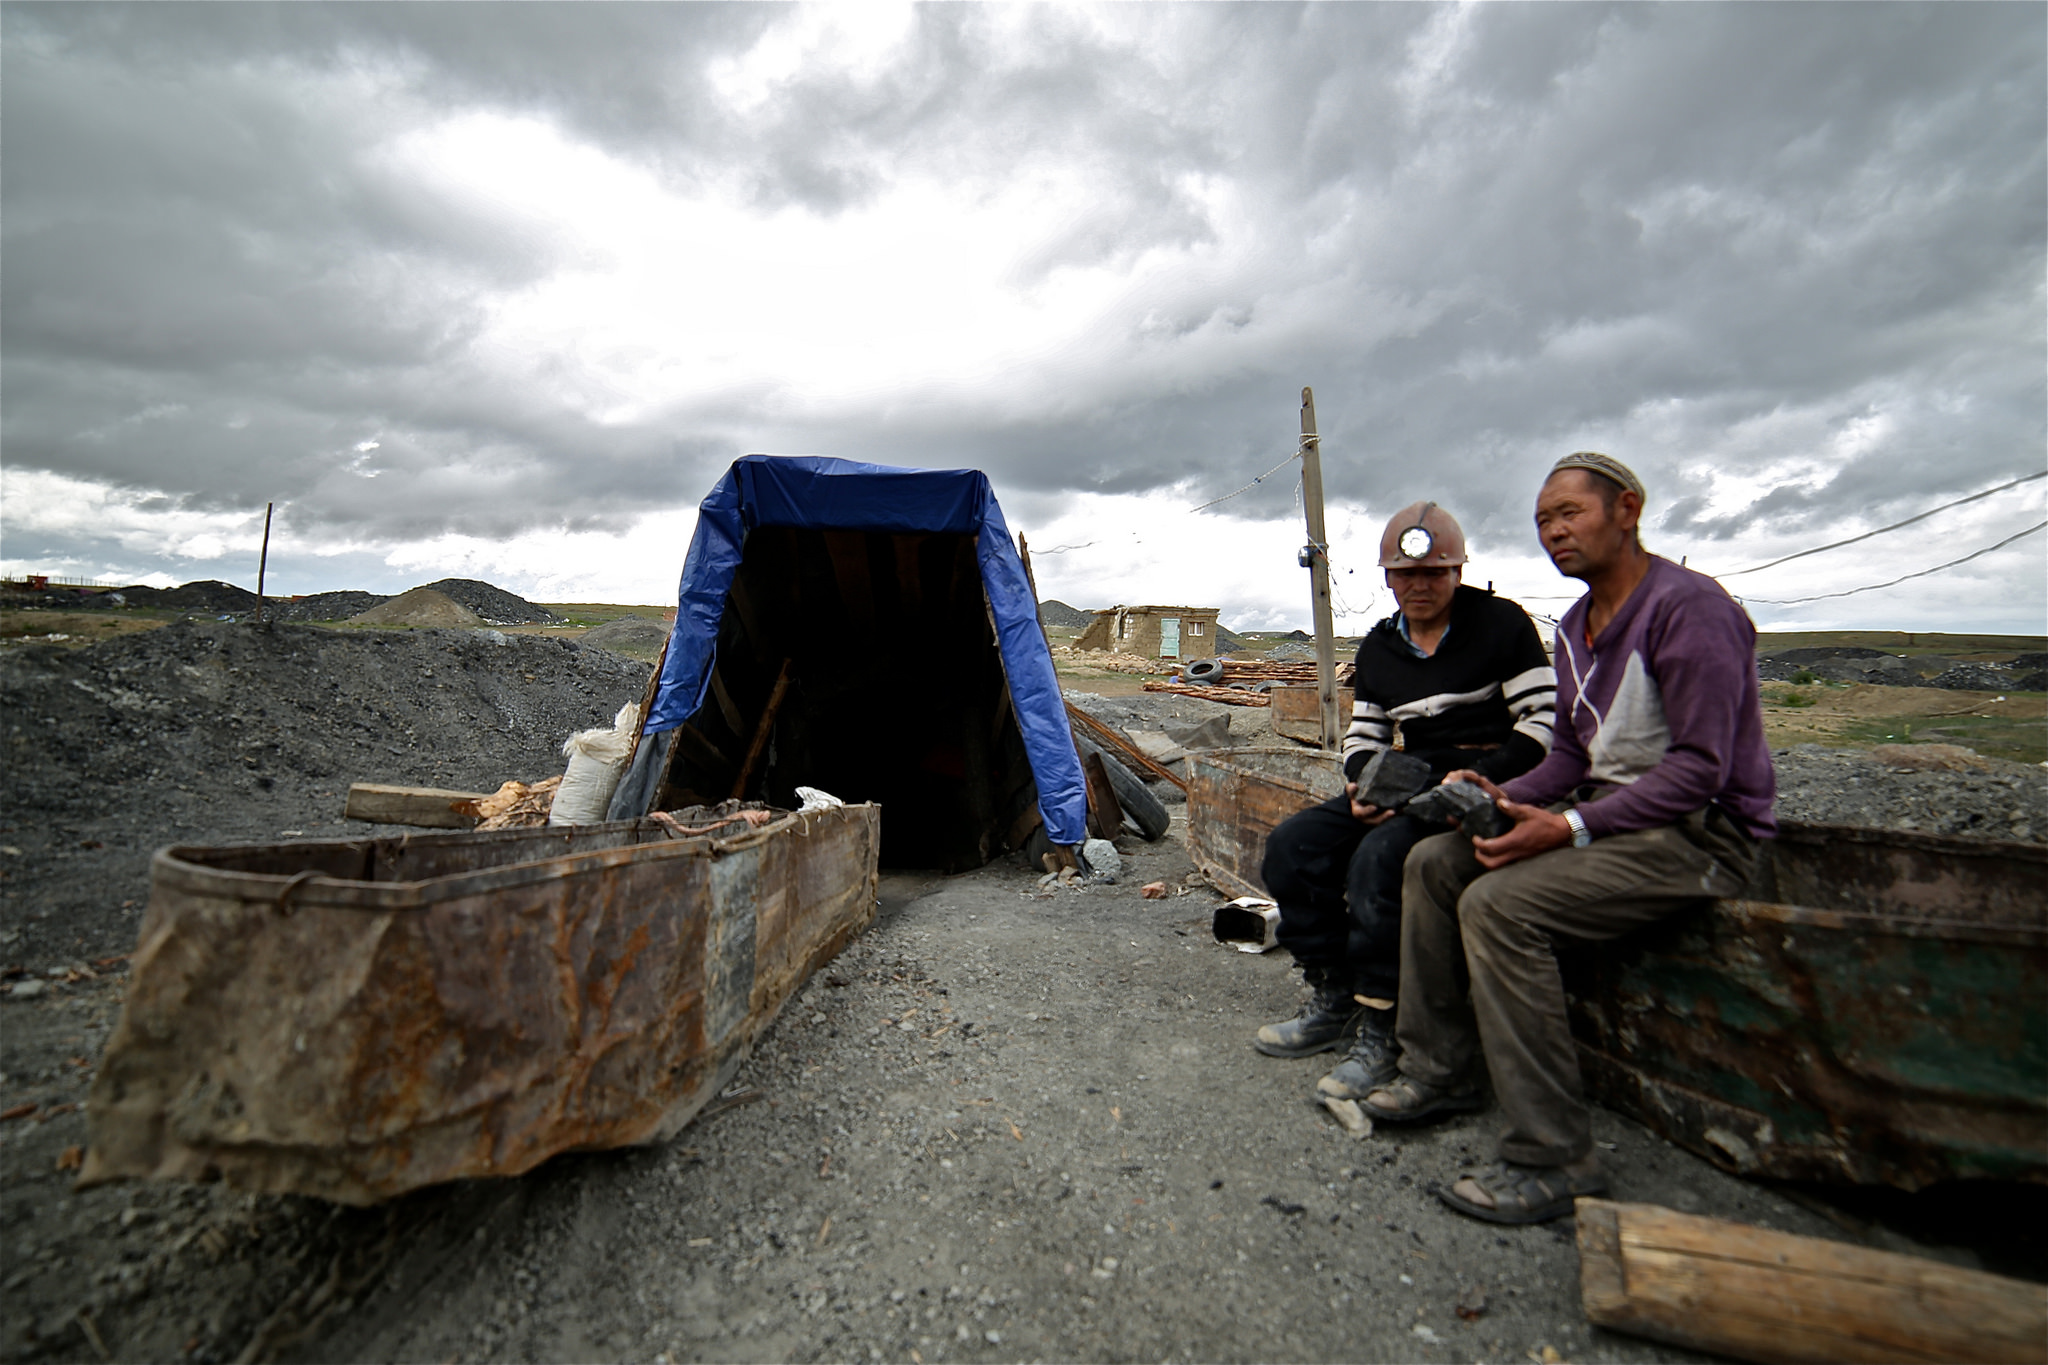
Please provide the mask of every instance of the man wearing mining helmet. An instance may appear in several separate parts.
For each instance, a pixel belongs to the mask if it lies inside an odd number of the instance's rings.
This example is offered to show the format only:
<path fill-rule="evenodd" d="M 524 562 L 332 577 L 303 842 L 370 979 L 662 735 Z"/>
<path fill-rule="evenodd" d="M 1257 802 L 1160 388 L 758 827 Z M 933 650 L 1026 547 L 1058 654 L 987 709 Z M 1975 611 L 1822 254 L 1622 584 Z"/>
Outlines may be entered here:
<path fill-rule="evenodd" d="M 1604 942 L 1708 898 L 1740 895 L 1756 861 L 1760 840 L 1774 836 L 1774 774 L 1763 731 L 1751 620 L 1714 580 L 1644 551 L 1637 532 L 1645 491 L 1633 471 L 1609 456 L 1584 451 L 1559 460 L 1540 489 L 1535 518 L 1541 543 L 1559 570 L 1588 586 L 1556 630 L 1561 725 L 1546 760 L 1500 787 L 1476 774 L 1514 825 L 1496 838 L 1437 836 L 1418 843 L 1404 869 L 1398 1075 L 1361 1105 L 1378 1122 L 1410 1122 L 1481 1107 L 1471 1068 L 1481 1051 L 1506 1123 L 1495 1170 L 1466 1175 L 1438 1195 L 1460 1213 L 1499 1223 L 1534 1223 L 1570 1213 L 1576 1196 L 1605 1192 L 1555 954 L 1556 939 Z"/>
<path fill-rule="evenodd" d="M 1447 826 L 1362 803 L 1358 777 L 1369 761 L 1393 747 L 1397 724 L 1405 753 L 1427 762 L 1433 778 L 1465 768 L 1502 782 L 1537 765 L 1550 746 L 1556 679 L 1534 625 L 1517 604 L 1460 582 L 1467 548 L 1458 523 L 1435 502 L 1418 502 L 1395 514 L 1382 533 L 1379 562 L 1400 609 L 1368 632 L 1355 657 L 1353 717 L 1341 749 L 1347 793 L 1285 820 L 1268 838 L 1261 874 L 1281 913 L 1277 939 L 1299 963 L 1312 995 L 1295 1018 L 1259 1028 L 1253 1046 L 1266 1055 L 1298 1058 L 1349 1044 L 1348 1058 L 1317 1084 L 1320 1096 L 1355 1101 L 1395 1079 L 1394 1006 L 1399 990 L 1402 863 L 1417 840 Z"/>

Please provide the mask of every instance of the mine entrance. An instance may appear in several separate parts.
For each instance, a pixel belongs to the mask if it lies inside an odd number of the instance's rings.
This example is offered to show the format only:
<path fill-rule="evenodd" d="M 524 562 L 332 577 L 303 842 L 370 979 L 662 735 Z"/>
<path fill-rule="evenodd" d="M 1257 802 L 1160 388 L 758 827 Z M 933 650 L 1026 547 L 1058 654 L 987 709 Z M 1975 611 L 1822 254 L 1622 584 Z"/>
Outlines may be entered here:
<path fill-rule="evenodd" d="M 1036 790 L 998 649 L 972 535 L 759 527 L 749 530 L 724 609 L 705 704 L 680 728 L 657 797 L 657 810 L 714 802 L 736 793 L 793 807 L 799 784 L 882 806 L 881 861 L 887 867 L 966 870 L 1023 841 L 1032 828 Z M 778 680 L 786 680 L 770 716 Z"/>

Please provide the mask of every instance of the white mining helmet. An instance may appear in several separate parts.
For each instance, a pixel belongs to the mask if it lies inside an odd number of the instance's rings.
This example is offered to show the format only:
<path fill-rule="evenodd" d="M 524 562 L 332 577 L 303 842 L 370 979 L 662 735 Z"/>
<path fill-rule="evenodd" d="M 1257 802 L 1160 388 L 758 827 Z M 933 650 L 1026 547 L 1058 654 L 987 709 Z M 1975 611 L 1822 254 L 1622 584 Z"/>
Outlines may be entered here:
<path fill-rule="evenodd" d="M 1397 513 L 1389 521 L 1381 538 L 1379 567 L 1386 568 L 1455 567 L 1467 563 L 1465 539 L 1456 520 L 1432 500 L 1413 504 Z"/>

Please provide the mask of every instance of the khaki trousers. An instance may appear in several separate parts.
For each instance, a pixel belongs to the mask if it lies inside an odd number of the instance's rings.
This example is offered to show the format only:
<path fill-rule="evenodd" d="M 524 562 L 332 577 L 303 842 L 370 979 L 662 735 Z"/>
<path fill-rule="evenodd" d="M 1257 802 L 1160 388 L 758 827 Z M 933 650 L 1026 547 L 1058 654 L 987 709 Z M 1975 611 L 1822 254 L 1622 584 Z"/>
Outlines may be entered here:
<path fill-rule="evenodd" d="M 1602 838 L 1583 849 L 1563 847 L 1489 873 L 1475 860 L 1469 840 L 1454 832 L 1418 842 L 1404 866 L 1398 1034 L 1404 1074 L 1439 1088 L 1467 1081 L 1475 1049 L 1481 1049 L 1507 1123 L 1499 1153 L 1514 1163 L 1548 1167 L 1573 1162 L 1591 1150 L 1590 1120 L 1552 940 L 1606 941 L 1708 898 L 1739 896 L 1755 865 L 1758 844 L 1710 806 L 1670 826 Z"/>

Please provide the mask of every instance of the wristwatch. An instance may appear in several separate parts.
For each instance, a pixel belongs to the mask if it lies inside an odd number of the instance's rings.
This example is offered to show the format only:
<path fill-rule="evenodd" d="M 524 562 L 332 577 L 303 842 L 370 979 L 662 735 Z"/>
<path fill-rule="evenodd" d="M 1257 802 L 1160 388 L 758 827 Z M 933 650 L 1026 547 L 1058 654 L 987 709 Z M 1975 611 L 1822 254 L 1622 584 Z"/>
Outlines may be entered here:
<path fill-rule="evenodd" d="M 1575 848 L 1584 848 L 1589 846 L 1593 837 L 1587 829 L 1582 817 L 1576 808 L 1569 808 L 1563 812 L 1563 817 L 1572 831 L 1571 845 Z"/>

